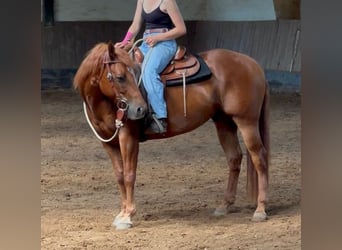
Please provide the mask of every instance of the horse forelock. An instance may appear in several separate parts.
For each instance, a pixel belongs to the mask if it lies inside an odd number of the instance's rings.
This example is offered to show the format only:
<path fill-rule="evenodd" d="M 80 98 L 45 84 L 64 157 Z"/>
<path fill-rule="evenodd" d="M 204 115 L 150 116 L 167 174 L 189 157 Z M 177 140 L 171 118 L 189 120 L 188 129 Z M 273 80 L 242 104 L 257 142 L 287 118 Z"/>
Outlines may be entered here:
<path fill-rule="evenodd" d="M 127 66 L 131 68 L 134 67 L 134 63 L 130 56 L 129 55 L 126 50 L 119 48 L 115 48 L 115 52 L 117 57 L 116 59 L 119 61 L 120 61 L 126 65 Z"/>
<path fill-rule="evenodd" d="M 92 48 L 86 55 L 76 73 L 73 83 L 75 89 L 80 89 L 86 84 L 90 84 L 90 79 L 93 77 L 99 77 L 100 73 L 104 66 L 103 62 L 105 53 L 109 52 L 108 51 L 108 45 L 105 43 L 99 43 Z M 128 54 L 125 50 L 119 48 L 115 48 L 115 56 L 117 57 L 114 59 L 123 63 L 128 67 L 132 67 L 135 65 L 131 59 Z"/>

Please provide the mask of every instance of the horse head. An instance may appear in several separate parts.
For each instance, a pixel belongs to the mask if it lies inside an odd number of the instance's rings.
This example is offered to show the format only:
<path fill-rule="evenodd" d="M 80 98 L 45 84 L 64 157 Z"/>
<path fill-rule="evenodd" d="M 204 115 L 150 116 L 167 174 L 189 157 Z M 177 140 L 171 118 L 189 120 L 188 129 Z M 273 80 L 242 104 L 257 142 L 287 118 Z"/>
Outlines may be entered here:
<path fill-rule="evenodd" d="M 107 46 L 107 50 L 103 56 L 103 70 L 99 78 L 98 85 L 100 90 L 104 96 L 117 103 L 118 108 L 126 110 L 128 119 L 134 120 L 143 118 L 147 111 L 147 105 L 140 92 L 135 75 L 135 68 L 136 66 L 130 58 L 128 54 L 125 50 L 119 48 L 115 48 L 113 44 L 110 41 Z"/>

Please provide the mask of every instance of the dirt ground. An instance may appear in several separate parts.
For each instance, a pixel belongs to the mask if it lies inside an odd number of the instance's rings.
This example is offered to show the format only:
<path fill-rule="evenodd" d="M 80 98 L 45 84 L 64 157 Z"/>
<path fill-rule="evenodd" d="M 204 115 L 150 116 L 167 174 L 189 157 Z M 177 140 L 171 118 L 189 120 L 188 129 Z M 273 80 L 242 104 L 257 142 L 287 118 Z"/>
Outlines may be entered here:
<path fill-rule="evenodd" d="M 215 208 L 223 198 L 228 172 L 225 158 L 219 144 L 213 123 L 209 121 L 201 127 L 189 133 L 168 139 L 148 141 L 141 144 L 135 195 L 138 214 L 133 218 L 134 226 L 131 230 L 118 231 L 110 225 L 119 210 L 119 193 L 110 160 L 88 126 L 83 113 L 81 101 L 77 93 L 72 90 L 44 90 L 41 95 L 42 100 L 41 113 L 41 249 L 48 249 L 263 249 L 301 249 L 301 152 L 300 95 L 295 93 L 271 93 L 271 149 L 269 202 L 267 210 L 269 217 L 267 221 L 258 223 L 250 221 L 255 207 L 246 200 L 246 178 L 245 156 L 240 176 L 236 203 L 228 215 L 219 218 L 211 216 Z"/>

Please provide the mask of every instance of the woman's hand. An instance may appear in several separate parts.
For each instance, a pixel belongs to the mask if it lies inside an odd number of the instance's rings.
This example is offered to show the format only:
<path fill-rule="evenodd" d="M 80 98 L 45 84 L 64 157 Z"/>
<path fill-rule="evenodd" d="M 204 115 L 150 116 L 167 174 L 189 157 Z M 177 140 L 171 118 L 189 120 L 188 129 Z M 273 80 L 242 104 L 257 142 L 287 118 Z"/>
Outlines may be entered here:
<path fill-rule="evenodd" d="M 115 43 L 114 47 L 119 48 L 121 48 L 127 51 L 128 51 L 132 48 L 133 44 L 133 41 L 121 41 L 123 42 L 119 42 Z"/>
<path fill-rule="evenodd" d="M 117 42 L 117 44 L 116 42 L 114 46 L 119 48 L 123 48 L 127 43 L 128 42 Z"/>
<path fill-rule="evenodd" d="M 155 46 L 159 41 L 161 41 L 158 37 L 158 35 L 154 35 L 156 36 L 150 36 L 146 38 L 145 39 L 146 44 L 147 44 L 151 47 Z"/>

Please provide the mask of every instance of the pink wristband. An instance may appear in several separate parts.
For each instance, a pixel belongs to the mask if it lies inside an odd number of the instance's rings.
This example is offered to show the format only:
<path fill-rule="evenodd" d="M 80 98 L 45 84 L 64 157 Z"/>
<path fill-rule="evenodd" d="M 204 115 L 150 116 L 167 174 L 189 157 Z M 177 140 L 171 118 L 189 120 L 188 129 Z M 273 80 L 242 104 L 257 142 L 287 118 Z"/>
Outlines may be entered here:
<path fill-rule="evenodd" d="M 129 31 L 126 33 L 126 35 L 123 41 L 121 42 L 126 43 L 131 40 L 133 33 Z"/>

